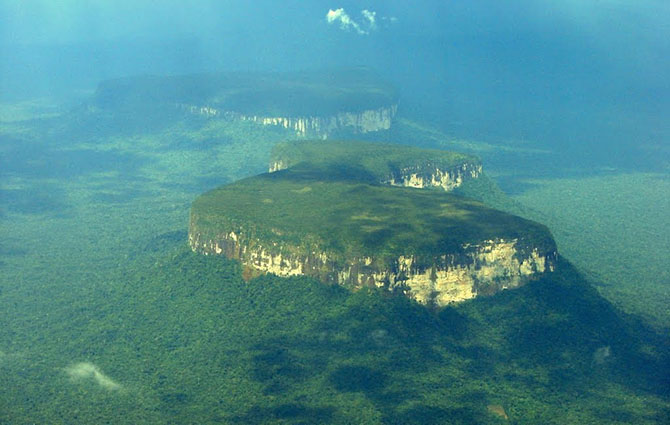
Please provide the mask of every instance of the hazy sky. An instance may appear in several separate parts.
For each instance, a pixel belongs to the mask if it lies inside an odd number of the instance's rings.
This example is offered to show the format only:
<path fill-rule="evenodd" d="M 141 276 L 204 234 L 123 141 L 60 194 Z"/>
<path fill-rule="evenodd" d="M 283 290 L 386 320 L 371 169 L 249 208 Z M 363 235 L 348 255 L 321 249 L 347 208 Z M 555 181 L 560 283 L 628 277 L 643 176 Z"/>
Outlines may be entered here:
<path fill-rule="evenodd" d="M 61 44 L 128 41 L 142 43 L 170 40 L 188 40 L 199 45 L 203 55 L 211 54 L 216 58 L 233 49 L 238 62 L 245 51 L 270 66 L 275 58 L 283 62 L 292 49 L 301 49 L 295 56 L 305 55 L 304 50 L 315 50 L 313 62 L 323 62 L 327 59 L 319 50 L 347 48 L 354 57 L 358 48 L 386 50 L 392 49 L 404 39 L 444 38 L 447 43 L 460 43 L 459 37 L 497 36 L 504 40 L 538 37 L 557 45 L 566 37 L 577 40 L 580 48 L 591 48 L 627 62 L 640 61 L 653 67 L 667 66 L 667 58 L 670 54 L 670 3 L 666 0 L 420 0 L 411 2 L 395 0 L 360 1 L 286 0 L 279 2 L 271 0 L 114 0 L 3 0 L 0 4 L 0 45 L 33 44 Z M 330 10 L 343 11 L 354 25 L 343 25 L 341 20 L 329 24 L 326 17 Z M 375 16 L 375 25 L 371 27 L 362 12 Z M 365 26 L 364 31 L 355 30 L 358 24 Z"/>
<path fill-rule="evenodd" d="M 77 83 L 92 86 L 101 79 L 137 73 L 175 73 L 232 69 L 263 69 L 274 70 L 332 66 L 367 65 L 380 70 L 405 87 L 440 84 L 464 85 L 510 97 L 520 93 L 550 93 L 553 84 L 568 85 L 572 91 L 604 90 L 615 83 L 665 94 L 670 87 L 670 2 L 666 0 L 412 0 L 335 1 L 327 0 L 114 0 L 1 0 L 0 5 L 0 92 L 39 86 L 41 82 L 52 87 Z"/>
<path fill-rule="evenodd" d="M 0 101 L 46 96 L 88 95 L 101 80 L 134 74 L 171 74 L 224 70 L 280 70 L 367 65 L 398 86 L 405 110 L 417 110 L 423 116 L 431 114 L 449 130 L 476 137 L 492 135 L 578 144 L 615 140 L 635 145 L 640 140 L 668 143 L 670 128 L 666 114 L 670 107 L 670 0 L 389 0 L 351 1 L 311 0 L 89 0 L 0 0 Z"/>
<path fill-rule="evenodd" d="M 394 55 L 399 59 L 431 40 L 440 40 L 446 48 L 471 49 L 465 55 L 478 55 L 478 41 L 510 45 L 518 43 L 518 49 L 511 48 L 505 53 L 511 61 L 523 62 L 538 54 L 549 58 L 563 56 L 571 49 L 592 51 L 594 56 L 610 58 L 609 68 L 635 66 L 636 71 L 654 79 L 669 68 L 670 46 L 670 3 L 666 0 L 420 0 L 410 2 L 403 0 L 349 1 L 314 0 L 253 0 L 96 0 L 1 0 L 0 5 L 0 47 L 4 53 L 0 63 L 0 73 L 20 65 L 24 51 L 13 52 L 16 46 L 54 46 L 106 43 L 126 43 L 123 47 L 105 52 L 106 60 L 133 62 L 122 55 L 128 44 L 146 47 L 138 63 L 150 63 L 152 51 L 158 51 L 155 43 L 170 43 L 178 39 L 190 54 L 181 58 L 189 67 L 236 68 L 253 67 L 284 68 L 312 63 L 318 66 L 346 62 L 360 64 L 370 58 L 372 65 L 378 64 L 376 54 Z M 529 43 L 546 47 L 544 53 L 536 51 L 526 58 L 524 50 Z M 328 22 L 327 16 L 330 10 L 337 12 L 337 19 Z M 166 65 L 157 57 L 156 69 Z M 481 55 L 486 56 L 491 54 L 484 45 Z M 141 71 L 150 65 L 137 65 L 137 71 Z M 11 63 L 16 55 L 17 65 Z"/>
<path fill-rule="evenodd" d="M 598 38 L 624 33 L 637 37 L 667 41 L 670 19 L 670 3 L 665 0 L 515 0 L 508 1 L 490 0 L 421 0 L 409 2 L 395 0 L 359 1 L 285 0 L 280 2 L 265 0 L 244 1 L 240 0 L 114 0 L 3 0 L 0 4 L 0 35 L 3 42 L 15 43 L 54 42 L 69 42 L 132 37 L 203 36 L 231 31 L 265 31 L 270 35 L 279 30 L 291 30 L 303 26 L 313 29 L 325 23 L 328 10 L 344 9 L 354 19 L 361 19 L 360 11 L 365 9 L 376 13 L 378 18 L 394 16 L 400 25 L 394 30 L 428 33 L 449 33 L 453 31 L 478 31 L 497 30 L 501 28 L 524 30 L 535 28 L 564 26 L 589 33 Z"/>

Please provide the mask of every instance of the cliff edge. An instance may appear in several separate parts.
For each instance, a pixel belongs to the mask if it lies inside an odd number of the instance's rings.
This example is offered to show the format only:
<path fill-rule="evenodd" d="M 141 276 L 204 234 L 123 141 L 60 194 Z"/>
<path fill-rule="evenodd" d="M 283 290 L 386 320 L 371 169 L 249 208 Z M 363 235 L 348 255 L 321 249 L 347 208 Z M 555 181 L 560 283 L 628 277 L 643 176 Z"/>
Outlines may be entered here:
<path fill-rule="evenodd" d="M 425 149 L 395 144 L 354 141 L 340 141 L 330 140 L 326 142 L 317 141 L 290 141 L 277 144 L 272 150 L 269 168 L 269 173 L 289 168 L 302 169 L 311 167 L 323 170 L 324 174 L 340 176 L 367 183 L 418 188 L 438 187 L 450 192 L 467 181 L 478 178 L 482 172 L 481 161 L 475 156 L 454 152 L 432 149 Z"/>
<path fill-rule="evenodd" d="M 553 270 L 557 259 L 556 246 L 548 229 L 543 225 L 486 207 L 481 203 L 438 190 L 420 190 L 410 187 L 397 187 L 370 181 L 377 171 L 356 166 L 340 168 L 334 163 L 298 162 L 294 167 L 260 175 L 217 188 L 198 197 L 193 203 L 190 217 L 189 242 L 193 250 L 208 255 L 222 255 L 241 261 L 247 277 L 267 272 L 282 276 L 308 275 L 327 283 L 338 284 L 354 289 L 369 286 L 382 287 L 412 298 L 423 304 L 440 306 L 520 286 L 539 275 Z M 416 160 L 421 160 L 421 150 L 416 149 Z M 409 161 L 405 150 L 402 156 Z"/>
<path fill-rule="evenodd" d="M 376 74 L 365 68 L 343 70 L 281 73 L 217 73 L 174 76 L 135 76 L 106 81 L 99 85 L 89 107 L 102 110 L 117 109 L 139 113 L 148 110 L 177 110 L 182 113 L 212 118 L 253 122 L 261 125 L 282 127 L 294 131 L 298 136 L 324 138 L 339 134 L 360 134 L 390 129 L 397 110 L 397 94 L 394 88 L 380 79 Z"/>

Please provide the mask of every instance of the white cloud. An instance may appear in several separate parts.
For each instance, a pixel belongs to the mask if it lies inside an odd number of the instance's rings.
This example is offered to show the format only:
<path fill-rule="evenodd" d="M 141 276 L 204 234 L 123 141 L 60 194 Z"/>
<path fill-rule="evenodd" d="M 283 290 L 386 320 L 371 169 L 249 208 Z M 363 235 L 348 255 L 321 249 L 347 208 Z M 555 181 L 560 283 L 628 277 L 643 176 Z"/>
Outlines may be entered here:
<path fill-rule="evenodd" d="M 365 35 L 370 34 L 370 32 L 378 29 L 378 25 L 377 12 L 366 9 L 361 10 L 362 18 L 357 21 L 350 17 L 343 8 L 333 10 L 331 8 L 326 15 L 326 19 L 329 24 L 339 23 L 339 28 L 346 31 L 353 30 L 360 35 Z M 394 17 L 381 17 L 380 19 L 385 23 L 395 23 L 398 19 Z"/>
<path fill-rule="evenodd" d="M 363 16 L 368 22 L 371 29 L 377 28 L 376 27 L 376 12 L 367 10 L 368 9 L 365 9 L 360 12 Z"/>
<path fill-rule="evenodd" d="M 114 381 L 103 373 L 96 365 L 86 362 L 82 362 L 80 363 L 74 364 L 65 369 L 65 372 L 74 380 L 92 380 L 102 387 L 108 390 L 117 390 L 121 389 L 121 385 Z"/>
<path fill-rule="evenodd" d="M 353 21 L 343 8 L 340 8 L 335 10 L 330 9 L 327 14 L 326 17 L 329 24 L 339 21 L 341 30 L 348 30 L 352 28 L 359 34 L 364 35 L 370 32 L 363 30 L 357 22 Z"/>

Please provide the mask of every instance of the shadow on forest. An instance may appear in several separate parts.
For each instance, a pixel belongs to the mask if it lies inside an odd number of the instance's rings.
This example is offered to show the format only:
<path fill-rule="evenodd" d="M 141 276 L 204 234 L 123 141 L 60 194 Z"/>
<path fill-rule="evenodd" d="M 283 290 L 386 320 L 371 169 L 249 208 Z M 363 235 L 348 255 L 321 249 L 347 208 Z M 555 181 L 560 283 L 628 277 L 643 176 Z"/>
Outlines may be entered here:
<path fill-rule="evenodd" d="M 286 423 L 299 424 L 309 424 L 328 423 L 332 421 L 336 418 L 335 410 L 330 407 L 321 408 L 319 407 L 307 407 L 302 405 L 291 403 L 269 408 L 267 407 L 256 406 L 243 415 L 232 418 L 233 423 L 254 424 L 265 424 L 271 421 L 289 421 Z"/>
<path fill-rule="evenodd" d="M 42 186 L 23 189 L 12 189 L 0 190 L 0 202 L 7 211 L 23 214 L 35 214 L 56 213 L 63 216 L 71 206 L 66 202 L 65 190 L 51 185 Z"/>
<path fill-rule="evenodd" d="M 361 394 L 385 415 L 384 423 L 477 423 L 485 414 L 487 394 L 475 394 L 463 402 L 468 408 L 444 409 L 433 406 L 416 406 L 408 410 L 398 410 L 398 406 L 408 401 L 419 399 L 419 395 L 404 388 L 415 388 L 414 381 L 427 372 L 454 365 L 462 378 L 440 383 L 442 391 L 455 390 L 471 381 L 496 382 L 500 385 L 513 387 L 520 384 L 541 388 L 547 386 L 532 375 L 522 376 L 510 372 L 515 368 L 541 371 L 556 391 L 583 394 L 601 383 L 616 381 L 623 386 L 667 396 L 668 370 L 663 368 L 668 362 L 667 341 L 649 335 L 650 329 L 617 311 L 586 282 L 569 263 L 561 260 L 559 272 L 514 291 L 505 292 L 434 312 L 400 297 L 376 293 L 350 295 L 361 302 L 349 302 L 348 307 L 336 316 L 326 318 L 298 335 L 278 336 L 256 345 L 253 366 L 255 380 L 265 384 L 265 395 L 291 394 L 293 387 L 324 378 L 336 392 Z M 655 341 L 657 354 L 651 355 L 642 350 L 642 342 Z M 609 358 L 599 359 L 596 355 L 599 351 L 615 353 Z M 493 331 L 500 339 L 491 341 L 488 337 Z M 517 365 L 510 370 L 499 365 Z M 301 407 L 300 412 L 307 412 L 309 408 Z"/>
<path fill-rule="evenodd" d="M 303 182 L 307 184 L 315 182 L 351 182 L 359 184 L 378 184 L 378 177 L 364 167 L 359 165 L 353 165 L 345 163 L 335 163 L 319 164 L 314 166 L 304 163 L 300 163 L 287 169 L 263 175 L 262 178 L 274 180 L 278 179 L 296 182 Z"/>

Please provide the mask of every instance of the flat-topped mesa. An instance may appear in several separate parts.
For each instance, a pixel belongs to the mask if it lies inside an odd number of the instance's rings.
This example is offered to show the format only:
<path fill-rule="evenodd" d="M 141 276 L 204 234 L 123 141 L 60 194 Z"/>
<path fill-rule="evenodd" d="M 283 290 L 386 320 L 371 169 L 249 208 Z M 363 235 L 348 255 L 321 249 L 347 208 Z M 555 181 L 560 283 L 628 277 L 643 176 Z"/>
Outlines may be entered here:
<path fill-rule="evenodd" d="M 357 180 L 375 184 L 420 188 L 437 187 L 450 191 L 462 185 L 464 181 L 477 178 L 481 175 L 482 167 L 480 160 L 475 156 L 446 151 L 389 144 L 354 141 L 295 141 L 281 143 L 275 146 L 272 153 L 269 168 L 269 173 L 292 167 L 301 167 L 306 164 L 341 174 L 344 169 L 353 171 Z"/>
<path fill-rule="evenodd" d="M 250 178 L 217 188 L 198 197 L 192 205 L 189 232 L 189 242 L 193 250 L 208 255 L 221 255 L 241 261 L 247 277 L 269 272 L 280 276 L 305 275 L 353 289 L 373 286 L 404 294 L 424 304 L 440 306 L 517 287 L 554 268 L 557 258 L 556 245 L 545 226 L 489 208 L 480 203 L 440 191 L 375 185 L 346 180 L 319 178 L 313 169 L 289 169 Z"/>
<path fill-rule="evenodd" d="M 397 110 L 397 95 L 394 89 L 369 70 L 362 68 L 355 69 L 313 72 L 275 73 L 229 73 L 203 74 L 163 77 L 151 76 L 131 77 L 103 82 L 98 88 L 92 104 L 102 108 L 155 108 L 168 106 L 187 113 L 212 118 L 253 122 L 263 125 L 280 127 L 294 131 L 297 136 L 324 138 L 339 134 L 360 134 L 385 130 L 390 128 Z"/>

